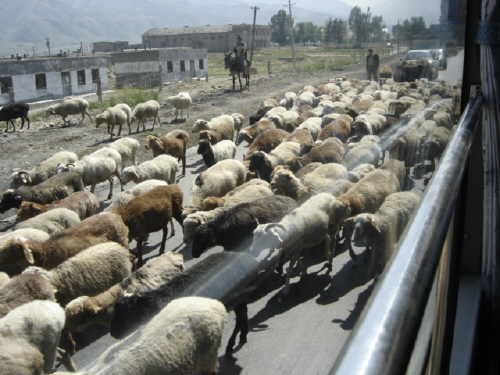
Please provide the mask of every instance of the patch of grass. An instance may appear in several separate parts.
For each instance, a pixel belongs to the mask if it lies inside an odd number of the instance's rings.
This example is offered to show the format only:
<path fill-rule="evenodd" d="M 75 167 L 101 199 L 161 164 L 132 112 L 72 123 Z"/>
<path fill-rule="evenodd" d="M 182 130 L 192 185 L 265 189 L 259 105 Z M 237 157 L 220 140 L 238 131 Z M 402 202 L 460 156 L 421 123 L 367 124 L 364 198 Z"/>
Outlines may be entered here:
<path fill-rule="evenodd" d="M 276 73 L 293 72 L 343 71 L 347 67 L 359 64 L 364 61 L 366 54 L 366 49 L 333 48 L 327 47 L 304 47 L 298 46 L 294 48 L 295 52 L 295 69 L 292 60 L 292 51 L 290 47 L 271 48 L 255 50 L 253 56 L 252 67 L 256 69 L 259 74 L 266 74 L 269 70 Z M 229 75 L 228 70 L 224 69 L 223 58 L 223 53 L 208 53 L 208 62 L 209 76 L 215 78 L 225 78 Z M 381 58 L 391 53 L 391 49 L 381 46 L 373 46 Z M 285 58 L 289 60 L 279 60 Z"/>
<path fill-rule="evenodd" d="M 117 90 L 101 103 L 97 102 L 93 102 L 89 103 L 89 109 L 95 109 L 104 110 L 109 107 L 112 107 L 117 104 L 122 103 L 126 103 L 132 108 L 137 104 L 145 102 L 149 100 L 158 100 L 158 91 L 153 89 L 147 90 L 129 87 L 122 88 L 124 89 Z"/>

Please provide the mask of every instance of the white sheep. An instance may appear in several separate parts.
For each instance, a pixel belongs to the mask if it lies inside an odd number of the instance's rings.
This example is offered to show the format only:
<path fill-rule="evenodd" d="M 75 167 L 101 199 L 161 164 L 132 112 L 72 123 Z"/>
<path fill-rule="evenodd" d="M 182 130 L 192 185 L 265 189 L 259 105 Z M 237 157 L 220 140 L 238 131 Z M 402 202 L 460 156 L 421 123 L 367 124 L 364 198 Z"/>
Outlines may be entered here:
<path fill-rule="evenodd" d="M 40 274 L 19 274 L 12 277 L 0 290 L 0 318 L 4 317 L 7 314 L 18 307 L 30 302 L 37 300 L 45 300 L 55 302 L 55 290 L 53 286 L 47 278 Z"/>
<path fill-rule="evenodd" d="M 44 374 L 52 373 L 57 353 L 57 349 L 64 324 L 65 319 L 64 310 L 57 303 L 50 301 L 42 301 L 38 300 L 20 306 L 11 311 L 0 320 L 0 351 L 2 354 L 2 359 L 0 362 L 0 373 L 5 374 L 20 374 L 13 363 L 18 363 L 19 369 L 25 367 L 29 368 L 33 365 L 32 356 L 13 358 L 4 351 L 9 346 L 16 345 L 32 347 L 41 354 L 43 359 L 42 364 Z"/>
<path fill-rule="evenodd" d="M 265 224 L 261 224 L 254 230 L 253 237 L 253 242 L 250 249 L 250 252 L 257 255 L 264 249 L 272 249 L 281 248 L 282 254 L 289 254 L 291 257 L 284 287 L 282 291 L 282 296 L 286 296 L 289 291 L 289 284 L 292 272 L 296 262 L 298 262 L 302 270 L 302 275 L 306 274 L 306 268 L 300 259 L 300 253 L 304 248 L 316 246 L 325 241 L 325 256 L 329 258 L 331 240 L 333 237 L 329 224 L 335 199 L 330 193 L 319 193 L 307 200 L 306 204 L 301 205 L 285 216 L 277 223 Z M 282 265 L 282 259 L 280 259 L 280 269 Z"/>
<path fill-rule="evenodd" d="M 347 179 L 348 172 L 345 166 L 337 163 L 327 163 L 319 166 L 312 171 L 302 176 L 301 180 L 304 185 L 313 189 L 319 191 L 324 188 L 331 184 L 335 181 L 339 179 Z"/>
<path fill-rule="evenodd" d="M 101 115 L 96 116 L 95 120 L 97 129 L 102 124 L 107 124 L 107 129 L 111 139 L 114 135 L 114 127 L 118 126 L 119 128 L 117 136 L 120 136 L 122 130 L 122 126 L 126 123 L 128 127 L 130 136 L 131 130 L 131 109 L 127 104 L 123 103 L 119 103 L 113 107 L 108 107 Z"/>
<path fill-rule="evenodd" d="M 365 246 L 372 249 L 379 261 L 379 265 L 383 267 L 391 256 L 395 245 L 410 219 L 421 198 L 417 194 L 410 192 L 397 192 L 389 195 L 376 213 L 363 213 L 348 219 L 354 228 L 352 242 L 357 246 Z"/>
<path fill-rule="evenodd" d="M 127 167 L 123 170 L 121 178 L 124 185 L 131 181 L 137 184 L 152 179 L 161 180 L 165 181 L 169 184 L 174 184 L 179 164 L 175 157 L 164 154 L 158 156 L 151 160 L 147 160 L 136 167 L 132 166 Z"/>
<path fill-rule="evenodd" d="M 81 159 L 72 164 L 59 165 L 58 172 L 69 171 L 73 171 L 80 175 L 85 186 L 91 185 L 90 191 L 93 193 L 97 184 L 105 181 L 110 181 L 110 190 L 108 195 L 108 199 L 112 198 L 113 180 L 113 176 L 117 177 L 121 186 L 121 191 L 123 191 L 123 186 L 121 180 L 121 167 L 122 163 L 120 154 L 117 150 L 107 147 L 105 147 L 96 151 L 90 155 L 86 155 Z"/>
<path fill-rule="evenodd" d="M 131 162 L 135 166 L 137 166 L 136 156 L 140 146 L 140 142 L 133 138 L 128 137 L 124 137 L 113 142 L 108 145 L 107 147 L 114 149 L 118 151 L 121 157 L 122 167 L 122 171 L 125 166 L 125 162 Z"/>
<path fill-rule="evenodd" d="M 233 118 L 234 122 L 234 127 L 237 133 L 242 129 L 245 118 L 245 117 L 243 114 L 239 113 L 232 113 L 231 116 Z"/>
<path fill-rule="evenodd" d="M 236 152 L 236 146 L 234 142 L 230 140 L 221 140 L 213 146 L 208 139 L 203 139 L 199 141 L 199 145 L 197 151 L 198 154 L 201 154 L 205 165 L 208 168 L 212 166 L 218 162 L 222 160 L 230 159 L 234 159 Z"/>
<path fill-rule="evenodd" d="M 155 100 L 149 100 L 148 102 L 142 103 L 137 104 L 132 112 L 131 117 L 131 123 L 137 120 L 138 121 L 137 126 L 137 131 L 138 133 L 141 121 L 143 126 L 143 132 L 145 129 L 145 120 L 152 117 L 154 119 L 152 129 L 153 131 L 157 118 L 160 125 L 161 125 L 161 121 L 159 115 L 160 104 Z"/>
<path fill-rule="evenodd" d="M 300 149 L 300 144 L 296 142 L 282 142 L 273 150 L 268 154 L 262 151 L 255 151 L 250 157 L 249 171 L 257 173 L 260 179 L 270 182 L 270 176 L 275 167 L 279 165 L 283 165 L 290 159 L 299 155 Z"/>
<path fill-rule="evenodd" d="M 373 164 L 365 163 L 364 163 L 357 166 L 348 172 L 347 179 L 352 182 L 355 183 L 362 179 L 365 175 L 375 170 L 375 166 Z"/>
<path fill-rule="evenodd" d="M 66 117 L 69 115 L 74 115 L 81 114 L 82 118 L 80 122 L 80 125 L 83 121 L 86 114 L 90 119 L 93 122 L 92 118 L 88 111 L 89 104 L 87 100 L 80 98 L 74 98 L 65 100 L 61 103 L 50 107 L 45 110 L 46 117 L 53 115 L 60 115 L 63 120 L 65 126 L 66 124 Z"/>
<path fill-rule="evenodd" d="M 111 202 L 108 207 L 106 207 L 104 211 L 109 211 L 119 207 L 123 207 L 127 203 L 134 198 L 152 189 L 157 186 L 161 186 L 168 185 L 168 183 L 164 181 L 153 179 L 142 182 L 134 186 L 130 189 L 119 193 Z"/>
<path fill-rule="evenodd" d="M 60 151 L 39 164 L 29 171 L 21 170 L 12 174 L 10 178 L 9 189 L 16 189 L 24 185 L 31 186 L 39 184 L 57 173 L 57 166 L 60 164 L 72 163 L 78 160 L 78 156 L 73 152 L 67 151 Z"/>
<path fill-rule="evenodd" d="M 285 96 L 279 101 L 279 105 L 284 107 L 288 110 L 292 109 L 296 99 L 297 101 L 297 94 L 294 92 L 287 92 L 283 95 Z"/>
<path fill-rule="evenodd" d="M 298 126 L 298 129 L 307 129 L 309 132 L 313 140 L 316 141 L 321 130 L 322 117 L 310 117 Z"/>
<path fill-rule="evenodd" d="M 48 278 L 56 290 L 56 300 L 63 306 L 77 297 L 84 295 L 96 295 L 108 289 L 130 275 L 133 267 L 131 262 L 129 250 L 116 242 L 106 242 L 91 246 L 63 262 L 49 271 L 40 267 L 32 266 L 27 268 L 22 274 L 40 273 Z"/>
<path fill-rule="evenodd" d="M 101 373 L 111 375 L 144 375 L 167 374 L 186 375 L 199 374 L 216 374 L 218 366 L 218 354 L 227 313 L 226 309 L 222 303 L 213 299 L 202 297 L 181 297 L 172 301 L 145 325 L 124 339 L 109 347 L 99 358 L 96 365 L 86 371 L 72 374 L 94 374 Z"/>
<path fill-rule="evenodd" d="M 386 127 L 387 123 L 386 117 L 380 114 L 372 114 L 360 115 L 355 118 L 352 126 L 352 130 L 360 141 L 365 135 L 376 135 L 382 132 L 382 130 Z"/>
<path fill-rule="evenodd" d="M 80 296 L 68 303 L 65 307 L 65 330 L 69 332 L 84 328 L 90 324 L 97 323 L 109 326 L 112 318 L 114 305 L 118 297 L 122 294 L 128 295 L 158 288 L 172 279 L 172 278 L 185 270 L 183 255 L 179 253 L 168 252 L 156 257 L 152 258 L 136 271 L 119 283 L 105 291 L 95 296 Z"/>
<path fill-rule="evenodd" d="M 358 166 L 362 164 L 371 164 L 377 167 L 380 161 L 382 153 L 382 149 L 379 144 L 379 136 L 365 136 L 358 142 L 349 146 L 351 147 L 345 154 L 342 163 L 349 171 L 354 169 Z"/>
<path fill-rule="evenodd" d="M 31 228 L 41 230 L 51 235 L 59 232 L 74 225 L 80 221 L 80 218 L 77 213 L 66 208 L 55 208 L 41 214 L 19 223 L 14 226 L 14 230 Z"/>
<path fill-rule="evenodd" d="M 190 193 L 187 205 L 184 210 L 182 216 L 185 217 L 190 213 L 200 210 L 204 199 L 209 196 L 221 197 L 236 187 L 244 183 L 246 179 L 246 169 L 242 162 L 231 159 L 227 159 L 219 162 L 198 175 L 195 180 Z"/>
<path fill-rule="evenodd" d="M 192 103 L 192 100 L 188 92 L 179 92 L 178 94 L 174 96 L 170 96 L 166 98 L 166 103 L 174 107 L 175 109 L 175 120 L 177 119 L 179 110 L 181 111 L 181 118 L 183 115 L 183 111 L 186 110 L 187 114 L 187 118 L 189 118 L 189 109 Z"/>
<path fill-rule="evenodd" d="M 289 110 L 278 114 L 273 114 L 269 116 L 267 116 L 267 119 L 275 124 L 277 128 L 284 129 L 287 122 L 296 120 L 299 116 L 299 115 L 298 111 L 293 110 Z"/>
<path fill-rule="evenodd" d="M 194 133 L 199 132 L 203 130 L 213 130 L 220 125 L 228 123 L 234 126 L 234 118 L 230 115 L 220 115 L 220 116 L 213 118 L 209 121 L 208 121 L 201 119 L 196 120 L 192 128 L 192 132 Z"/>
<path fill-rule="evenodd" d="M 4 245 L 11 239 L 15 237 L 22 237 L 28 240 L 39 242 L 43 242 L 49 239 L 50 235 L 46 232 L 38 229 L 28 228 L 22 228 L 24 229 L 19 229 L 3 233 L 0 236 L 0 249 Z"/>

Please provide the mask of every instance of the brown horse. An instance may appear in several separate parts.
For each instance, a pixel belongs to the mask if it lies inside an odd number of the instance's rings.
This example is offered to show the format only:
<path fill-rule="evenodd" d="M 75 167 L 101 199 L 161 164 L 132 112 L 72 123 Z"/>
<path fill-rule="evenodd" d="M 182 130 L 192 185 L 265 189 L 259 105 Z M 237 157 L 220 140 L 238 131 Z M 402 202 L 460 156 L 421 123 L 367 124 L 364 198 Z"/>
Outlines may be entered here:
<path fill-rule="evenodd" d="M 249 88 L 250 77 L 249 70 L 249 65 L 247 62 L 247 68 L 244 72 L 240 62 L 234 57 L 233 58 L 232 53 L 225 54 L 224 52 L 225 57 L 224 58 L 224 68 L 229 69 L 232 76 L 233 86 L 233 90 L 235 90 L 235 84 L 236 76 L 238 76 L 240 86 L 240 90 L 243 89 L 241 81 L 241 75 L 246 79 L 245 87 Z"/>

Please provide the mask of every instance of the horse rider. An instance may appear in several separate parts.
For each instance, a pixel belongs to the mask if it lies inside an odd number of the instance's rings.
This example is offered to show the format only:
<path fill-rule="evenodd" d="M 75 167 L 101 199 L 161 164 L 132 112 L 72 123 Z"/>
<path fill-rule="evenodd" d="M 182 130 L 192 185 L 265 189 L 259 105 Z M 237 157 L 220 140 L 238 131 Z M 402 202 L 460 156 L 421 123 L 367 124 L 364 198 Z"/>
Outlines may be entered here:
<path fill-rule="evenodd" d="M 241 70 L 244 74 L 246 73 L 247 63 L 246 56 L 247 58 L 247 48 L 246 43 L 244 43 L 241 36 L 237 34 L 237 41 L 233 48 L 233 52 L 235 53 L 235 56 Z"/>

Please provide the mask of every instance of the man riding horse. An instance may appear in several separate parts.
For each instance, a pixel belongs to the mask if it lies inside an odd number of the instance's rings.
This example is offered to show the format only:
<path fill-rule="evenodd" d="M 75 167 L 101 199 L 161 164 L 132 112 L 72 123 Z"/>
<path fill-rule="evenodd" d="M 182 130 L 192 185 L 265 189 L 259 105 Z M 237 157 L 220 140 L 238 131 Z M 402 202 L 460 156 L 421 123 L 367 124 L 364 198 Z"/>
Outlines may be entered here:
<path fill-rule="evenodd" d="M 246 43 L 244 43 L 241 36 L 237 34 L 237 42 L 233 48 L 237 62 L 238 62 L 240 71 L 245 75 L 246 74 L 247 64 L 247 59 L 246 61 L 247 53 L 247 48 Z"/>

